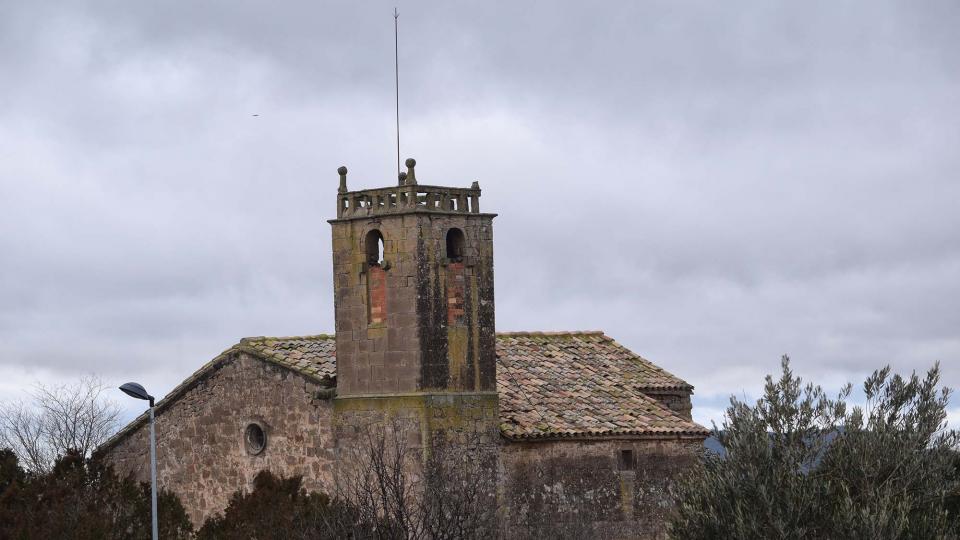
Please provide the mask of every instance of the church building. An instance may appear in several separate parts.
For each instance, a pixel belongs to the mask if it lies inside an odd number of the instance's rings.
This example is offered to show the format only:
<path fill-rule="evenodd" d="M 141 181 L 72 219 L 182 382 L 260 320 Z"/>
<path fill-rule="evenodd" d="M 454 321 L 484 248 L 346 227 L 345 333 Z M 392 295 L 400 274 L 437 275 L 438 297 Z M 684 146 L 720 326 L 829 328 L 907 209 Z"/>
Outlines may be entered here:
<path fill-rule="evenodd" d="M 419 184 L 412 158 L 395 186 L 349 191 L 346 167 L 341 167 L 332 231 L 335 333 L 306 336 L 244 338 L 201 367 L 156 404 L 158 485 L 178 494 L 195 525 L 225 508 L 235 490 L 250 489 L 254 476 L 263 469 L 285 476 L 302 475 L 306 489 L 334 494 L 367 426 L 400 417 L 414 426 L 409 444 L 427 453 L 441 441 L 470 449 L 470 458 L 487 463 L 502 534 L 527 530 L 536 519 L 573 520 L 599 537 L 662 537 L 669 481 L 692 462 L 708 431 L 691 420 L 692 385 L 632 352 L 601 331 L 495 332 L 493 214 L 480 211 L 480 185 L 460 188 Z M 119 471 L 149 482 L 149 431 L 145 414 L 132 422 L 96 451 Z"/>

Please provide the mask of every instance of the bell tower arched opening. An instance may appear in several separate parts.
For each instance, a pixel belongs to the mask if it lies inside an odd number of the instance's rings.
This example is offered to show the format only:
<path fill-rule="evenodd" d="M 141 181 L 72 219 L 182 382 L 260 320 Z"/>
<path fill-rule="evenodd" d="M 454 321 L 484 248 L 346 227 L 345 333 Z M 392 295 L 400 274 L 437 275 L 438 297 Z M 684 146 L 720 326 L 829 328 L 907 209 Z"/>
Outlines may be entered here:
<path fill-rule="evenodd" d="M 463 231 L 458 228 L 450 228 L 446 235 L 446 258 L 453 262 L 459 262 L 463 260 L 465 245 L 465 237 Z"/>
<path fill-rule="evenodd" d="M 368 265 L 381 265 L 384 260 L 384 242 L 383 237 L 380 231 L 376 229 L 372 229 L 365 235 L 364 245 L 366 253 L 366 257 Z"/>

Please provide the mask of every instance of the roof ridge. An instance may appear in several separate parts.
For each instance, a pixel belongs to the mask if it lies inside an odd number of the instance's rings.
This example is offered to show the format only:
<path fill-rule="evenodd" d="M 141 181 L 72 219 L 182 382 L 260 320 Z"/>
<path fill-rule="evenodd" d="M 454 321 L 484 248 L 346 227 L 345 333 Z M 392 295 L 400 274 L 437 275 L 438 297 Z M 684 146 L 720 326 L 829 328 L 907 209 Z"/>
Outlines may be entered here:
<path fill-rule="evenodd" d="M 496 337 L 531 337 L 572 336 L 601 336 L 609 338 L 603 330 L 562 330 L 560 331 L 504 331 L 496 332 Z M 298 340 L 324 340 L 335 339 L 335 334 L 321 333 L 319 334 L 292 336 L 250 336 L 241 338 L 239 343 L 244 343 L 257 342 L 269 340 L 279 341 Z"/>
<path fill-rule="evenodd" d="M 240 339 L 240 344 L 258 342 L 271 340 L 274 341 L 309 340 L 319 341 L 335 339 L 335 334 L 330 334 L 322 333 L 320 334 L 298 336 L 259 336 L 245 337 Z"/>
<path fill-rule="evenodd" d="M 538 336 L 542 336 L 546 337 L 553 336 L 579 336 L 584 335 L 597 336 L 595 335 L 606 336 L 603 330 L 582 330 L 578 331 L 574 331 L 518 331 L 496 332 L 496 337 L 515 337 Z"/>

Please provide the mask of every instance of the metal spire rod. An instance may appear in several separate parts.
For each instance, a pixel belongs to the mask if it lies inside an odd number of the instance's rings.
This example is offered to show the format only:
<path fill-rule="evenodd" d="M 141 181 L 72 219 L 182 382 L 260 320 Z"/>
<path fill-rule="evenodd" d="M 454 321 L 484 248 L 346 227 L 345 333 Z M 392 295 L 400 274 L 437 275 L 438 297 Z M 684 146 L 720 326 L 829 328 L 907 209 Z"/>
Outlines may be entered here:
<path fill-rule="evenodd" d="M 400 136 L 399 113 L 399 73 L 398 50 L 398 20 L 399 14 L 396 6 L 394 11 L 395 33 L 395 73 L 396 125 L 397 153 L 397 173 L 399 177 L 401 171 L 400 166 Z"/>

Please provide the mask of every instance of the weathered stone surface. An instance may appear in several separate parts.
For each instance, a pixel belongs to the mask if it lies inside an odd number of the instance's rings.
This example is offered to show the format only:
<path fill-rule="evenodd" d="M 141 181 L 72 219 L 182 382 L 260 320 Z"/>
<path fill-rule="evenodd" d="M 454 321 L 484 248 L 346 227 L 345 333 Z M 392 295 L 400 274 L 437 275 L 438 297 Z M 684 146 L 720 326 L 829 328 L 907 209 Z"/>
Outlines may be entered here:
<path fill-rule="evenodd" d="M 316 398 L 324 387 L 300 374 L 242 353 L 237 353 L 219 368 L 195 385 L 168 407 L 159 412 L 156 419 L 157 441 L 158 485 L 177 492 L 195 525 L 226 507 L 230 496 L 238 489 L 249 489 L 257 472 L 266 470 L 285 475 L 303 475 L 307 490 L 329 491 L 332 484 L 333 442 L 330 401 Z M 149 426 L 142 425 L 105 452 L 105 458 L 121 472 L 133 474 L 139 481 L 149 481 Z M 265 449 L 257 455 L 249 455 L 245 443 L 245 430 L 252 422 L 261 425 L 267 436 Z"/>
<path fill-rule="evenodd" d="M 338 373 L 338 391 L 341 396 L 430 391 L 494 391 L 496 383 L 496 366 L 493 282 L 492 214 L 421 212 L 383 215 L 371 218 L 333 220 L 335 310 L 337 331 Z M 384 242 L 384 264 L 371 264 L 366 244 L 372 231 L 378 231 Z M 454 258 L 447 253 L 447 234 L 454 229 L 462 232 L 464 240 L 461 252 Z M 392 352 L 392 358 L 403 358 L 402 364 L 386 362 L 380 351 Z"/>
<path fill-rule="evenodd" d="M 447 440 L 481 440 L 494 447 L 499 442 L 497 399 L 496 393 L 454 393 L 442 394 L 432 393 L 428 394 L 415 394 L 354 397 L 339 397 L 334 400 L 334 430 L 338 451 L 343 444 L 352 442 L 352 435 L 365 426 L 382 424 L 393 418 L 401 418 L 409 422 L 411 427 L 418 433 L 418 447 L 427 447 L 435 437 L 441 436 Z"/>
<path fill-rule="evenodd" d="M 506 443 L 500 449 L 502 476 L 500 480 L 503 497 L 501 503 L 508 537 L 523 538 L 534 533 L 542 537 L 623 538 L 665 538 L 665 524 L 670 507 L 667 489 L 679 472 L 690 465 L 702 443 L 700 438 L 675 439 L 635 439 L 584 441 L 544 441 L 533 443 Z M 623 459 L 628 451 L 630 459 Z"/>

